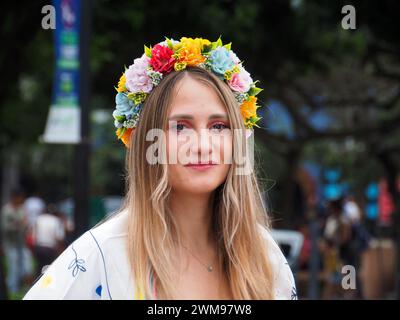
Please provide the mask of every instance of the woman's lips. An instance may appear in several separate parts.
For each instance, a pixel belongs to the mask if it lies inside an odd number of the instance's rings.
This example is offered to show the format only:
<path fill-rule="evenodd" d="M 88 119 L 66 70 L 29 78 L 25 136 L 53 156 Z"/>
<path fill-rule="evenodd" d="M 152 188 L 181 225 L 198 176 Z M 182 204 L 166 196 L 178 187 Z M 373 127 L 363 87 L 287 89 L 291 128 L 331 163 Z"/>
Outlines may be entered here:
<path fill-rule="evenodd" d="M 191 163 L 184 166 L 186 167 L 197 170 L 206 170 L 211 168 L 217 165 L 218 164 L 212 163 L 195 163 L 191 164 Z"/>

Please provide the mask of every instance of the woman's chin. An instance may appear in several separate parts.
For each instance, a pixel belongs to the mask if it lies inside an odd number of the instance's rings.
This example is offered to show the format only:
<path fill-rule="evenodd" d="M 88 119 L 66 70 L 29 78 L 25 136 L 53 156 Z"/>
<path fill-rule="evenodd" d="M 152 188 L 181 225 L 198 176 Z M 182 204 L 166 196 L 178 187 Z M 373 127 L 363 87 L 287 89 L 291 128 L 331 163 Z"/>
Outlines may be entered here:
<path fill-rule="evenodd" d="M 214 180 L 209 178 L 207 179 L 198 179 L 192 180 L 187 182 L 185 186 L 185 192 L 195 194 L 204 194 L 214 192 L 221 183 L 218 181 L 211 181 Z"/>

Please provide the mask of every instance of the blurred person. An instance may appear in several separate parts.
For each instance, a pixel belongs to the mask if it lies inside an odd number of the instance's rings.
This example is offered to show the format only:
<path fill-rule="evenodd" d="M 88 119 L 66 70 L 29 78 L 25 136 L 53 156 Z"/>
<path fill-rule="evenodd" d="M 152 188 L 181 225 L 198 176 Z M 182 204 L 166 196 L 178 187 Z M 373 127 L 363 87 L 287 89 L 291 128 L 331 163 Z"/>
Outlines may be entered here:
<path fill-rule="evenodd" d="M 361 210 L 356 201 L 355 200 L 354 196 L 351 195 L 345 198 L 343 208 L 345 217 L 350 221 L 352 225 L 360 223 L 361 219 Z"/>
<path fill-rule="evenodd" d="M 18 294 L 21 288 L 22 283 L 27 273 L 26 258 L 27 250 L 25 244 L 25 238 L 28 225 L 28 221 L 24 206 L 25 194 L 22 189 L 12 189 L 10 199 L 2 208 L 1 213 L 1 224 L 3 240 L 3 247 L 5 254 L 7 266 L 7 284 L 9 293 L 13 295 Z"/>
<path fill-rule="evenodd" d="M 46 211 L 44 211 L 37 217 L 33 227 L 33 237 L 34 241 L 33 250 L 35 257 L 37 260 L 37 275 L 40 275 L 44 269 L 44 267 L 50 265 L 61 252 L 64 248 L 65 229 L 63 220 L 59 216 L 57 207 L 53 204 L 49 204 Z"/>
<path fill-rule="evenodd" d="M 357 271 L 361 269 L 361 257 L 364 251 L 368 249 L 371 236 L 367 230 L 366 226 L 363 223 L 363 213 L 360 207 L 357 203 L 354 196 L 350 195 L 351 196 L 346 197 L 344 204 L 344 214 L 348 219 L 350 223 L 351 227 L 352 239 L 350 246 L 351 255 L 352 259 L 348 263 L 354 266 Z M 358 298 L 363 298 L 363 284 L 360 278 L 358 277 L 359 273 L 356 273 L 357 279 L 357 291 L 356 293 Z"/>
<path fill-rule="evenodd" d="M 348 220 L 351 226 L 352 239 L 352 243 L 354 250 L 355 258 L 360 256 L 361 253 L 368 248 L 370 237 L 370 235 L 367 230 L 363 222 L 363 213 L 360 207 L 353 196 L 350 196 L 345 199 L 344 206 L 344 215 Z"/>
<path fill-rule="evenodd" d="M 328 214 L 324 230 L 322 246 L 324 269 L 326 277 L 326 281 L 323 296 L 324 299 L 340 298 L 342 293 L 341 286 L 341 272 L 342 266 L 348 264 L 352 259 L 352 254 L 350 246 L 351 240 L 351 225 L 349 219 L 344 215 L 343 208 L 342 199 L 336 199 L 338 200 L 333 200 L 328 203 Z"/>
<path fill-rule="evenodd" d="M 256 115 L 256 89 L 250 76 L 228 45 L 223 46 L 220 39 L 212 43 L 205 39 L 182 38 L 178 41 L 167 40 L 150 48 L 127 69 L 120 79 L 117 90 L 116 101 L 117 106 L 113 114 L 118 136 L 128 148 L 126 162 L 128 187 L 124 205 L 118 213 L 87 232 L 71 244 L 51 265 L 26 295 L 25 299 L 260 299 L 297 299 L 296 287 L 291 269 L 278 245 L 271 236 L 269 220 L 254 170 L 244 171 L 239 158 L 245 156 L 243 149 L 252 133 L 251 128 L 259 119 Z M 154 145 L 146 137 L 156 129 L 168 133 L 165 141 L 159 136 L 160 148 L 148 156 Z M 189 158 L 182 160 L 182 154 Z"/>
<path fill-rule="evenodd" d="M 26 274 L 26 281 L 27 285 L 31 285 L 34 279 L 34 272 L 35 274 L 34 266 L 35 264 L 32 249 L 33 251 L 33 227 L 35 223 L 38 216 L 44 211 L 46 206 L 44 201 L 37 190 L 34 190 L 26 199 L 24 203 L 25 211 L 27 216 L 28 226 L 26 233 L 25 241 L 26 247 L 30 250 L 25 250 L 25 264 L 27 267 Z"/>
<path fill-rule="evenodd" d="M 309 223 L 306 221 L 304 221 L 299 225 L 298 230 L 303 235 L 304 239 L 302 247 L 300 253 L 298 267 L 299 265 L 299 270 L 308 270 L 309 268 L 309 263 L 312 251 L 312 243 L 310 235 L 309 227 Z"/>
<path fill-rule="evenodd" d="M 25 200 L 24 206 L 25 204 L 25 209 L 27 214 L 29 226 L 33 226 L 35 224 L 37 217 L 41 214 L 42 214 L 46 207 L 45 201 L 40 196 L 39 192 L 35 191 Z"/>

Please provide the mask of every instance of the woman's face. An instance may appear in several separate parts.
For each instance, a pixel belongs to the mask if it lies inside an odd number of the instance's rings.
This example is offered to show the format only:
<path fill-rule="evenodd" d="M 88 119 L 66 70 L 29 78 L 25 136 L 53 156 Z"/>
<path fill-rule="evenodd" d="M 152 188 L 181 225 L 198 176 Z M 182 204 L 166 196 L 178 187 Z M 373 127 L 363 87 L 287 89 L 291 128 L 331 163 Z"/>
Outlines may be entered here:
<path fill-rule="evenodd" d="M 168 129 L 166 134 L 169 180 L 172 190 L 193 193 L 209 193 L 213 191 L 226 180 L 232 157 L 232 144 L 233 139 L 228 118 L 227 110 L 215 91 L 205 84 L 186 75 L 178 84 L 172 101 L 168 119 Z"/>

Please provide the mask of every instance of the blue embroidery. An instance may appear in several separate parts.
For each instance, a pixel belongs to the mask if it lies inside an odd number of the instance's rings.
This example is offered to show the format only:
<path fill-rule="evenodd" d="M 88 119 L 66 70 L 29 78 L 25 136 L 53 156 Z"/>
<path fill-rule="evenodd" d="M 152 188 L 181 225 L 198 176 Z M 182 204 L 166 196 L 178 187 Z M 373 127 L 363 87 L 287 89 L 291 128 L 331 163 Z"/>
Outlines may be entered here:
<path fill-rule="evenodd" d="M 101 297 L 102 287 L 102 285 L 100 285 L 95 289 L 97 290 L 95 290 L 97 295 Z"/>
<path fill-rule="evenodd" d="M 108 294 L 110 298 L 111 301 L 112 299 L 112 297 L 109 289 L 108 278 L 106 266 L 104 255 L 98 242 L 91 231 L 89 229 L 89 232 L 94 240 L 100 252 L 103 264 L 105 274 L 106 282 L 106 286 Z"/>
<path fill-rule="evenodd" d="M 297 292 L 295 287 L 292 287 L 291 298 L 291 300 L 297 300 L 298 298 Z"/>
<path fill-rule="evenodd" d="M 85 261 L 84 259 L 78 259 L 77 254 L 72 244 L 71 247 L 75 255 L 75 257 L 71 262 L 68 267 L 68 270 L 72 269 L 72 273 L 73 277 L 76 277 L 78 275 L 79 271 L 86 272 L 86 268 L 84 267 Z"/>

